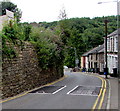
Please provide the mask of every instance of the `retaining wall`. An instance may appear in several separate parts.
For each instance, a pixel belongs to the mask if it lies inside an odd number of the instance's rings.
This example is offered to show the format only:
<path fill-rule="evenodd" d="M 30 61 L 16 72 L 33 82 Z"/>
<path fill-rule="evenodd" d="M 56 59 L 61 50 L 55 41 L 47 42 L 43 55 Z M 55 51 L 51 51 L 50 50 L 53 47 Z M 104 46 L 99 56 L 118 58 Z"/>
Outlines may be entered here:
<path fill-rule="evenodd" d="M 59 78 L 64 75 L 63 74 L 62 67 L 60 68 L 53 67 L 49 69 L 45 70 L 42 70 L 38 65 L 38 61 L 36 52 L 34 46 L 29 43 L 26 42 L 23 49 L 21 51 L 21 48 L 15 47 L 16 51 L 17 51 L 18 55 L 16 58 L 12 59 L 4 58 L 3 56 L 2 73 L 2 88 L 1 86 L 2 94 L 2 98 L 6 98 L 9 97 L 14 96 L 25 91 L 27 91 L 45 84 L 53 81 Z"/>

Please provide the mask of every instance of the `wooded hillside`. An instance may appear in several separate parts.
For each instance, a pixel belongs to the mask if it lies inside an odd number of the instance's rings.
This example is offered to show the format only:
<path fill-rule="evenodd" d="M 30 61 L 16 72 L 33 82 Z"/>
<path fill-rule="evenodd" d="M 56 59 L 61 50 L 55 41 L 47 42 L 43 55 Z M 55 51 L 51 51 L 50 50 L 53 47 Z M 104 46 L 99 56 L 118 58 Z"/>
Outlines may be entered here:
<path fill-rule="evenodd" d="M 117 29 L 117 20 L 116 16 L 108 16 L 106 17 L 96 17 L 91 19 L 89 18 L 74 18 L 63 20 L 62 21 L 62 26 L 64 29 L 64 35 L 67 36 L 66 44 L 66 50 L 65 65 L 69 66 L 70 67 L 74 67 L 75 65 L 75 53 L 74 48 L 76 48 L 77 55 L 80 60 L 80 56 L 85 52 L 91 49 L 92 48 L 97 46 L 103 44 L 103 37 L 105 36 L 104 27 L 104 21 L 106 18 L 109 22 L 108 23 L 108 34 L 109 34 Z M 54 29 L 59 26 L 61 21 L 58 22 L 56 21 L 48 23 L 46 22 L 39 22 L 39 26 L 48 29 L 48 28 L 54 31 Z"/>

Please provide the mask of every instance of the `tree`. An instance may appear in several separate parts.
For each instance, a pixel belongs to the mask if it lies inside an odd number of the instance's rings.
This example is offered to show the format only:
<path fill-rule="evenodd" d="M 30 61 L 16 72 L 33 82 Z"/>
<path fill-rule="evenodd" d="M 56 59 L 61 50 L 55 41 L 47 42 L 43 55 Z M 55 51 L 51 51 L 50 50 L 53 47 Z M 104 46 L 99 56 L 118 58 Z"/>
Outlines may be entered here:
<path fill-rule="evenodd" d="M 63 43 L 65 44 L 63 45 L 67 45 L 68 38 L 70 37 L 70 32 L 69 23 L 69 19 L 68 21 L 67 16 L 64 6 L 61 11 L 60 9 L 59 19 L 61 20 L 58 22 L 58 24 L 60 28 L 60 33 L 61 31 L 60 36 L 61 38 Z"/>
<path fill-rule="evenodd" d="M 5 15 L 6 13 L 6 9 L 14 13 L 14 15 L 17 19 L 17 22 L 19 22 L 22 15 L 22 14 L 21 10 L 17 8 L 17 5 L 16 5 L 11 2 L 7 0 L 5 0 L 0 3 L 2 7 L 1 6 L 2 10 L 2 15 Z"/>
<path fill-rule="evenodd" d="M 67 16 L 65 8 L 63 7 L 61 11 L 60 9 L 60 13 L 58 17 L 60 20 L 64 20 L 67 19 Z"/>

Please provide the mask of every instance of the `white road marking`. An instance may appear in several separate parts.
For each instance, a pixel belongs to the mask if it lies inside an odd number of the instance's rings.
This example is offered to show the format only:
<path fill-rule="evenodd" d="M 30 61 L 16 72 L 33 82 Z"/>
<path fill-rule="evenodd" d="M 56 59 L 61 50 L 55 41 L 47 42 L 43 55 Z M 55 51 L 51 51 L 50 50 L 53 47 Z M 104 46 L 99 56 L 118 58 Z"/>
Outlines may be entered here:
<path fill-rule="evenodd" d="M 78 86 L 89 87 L 103 87 L 101 86 L 97 86 L 85 85 L 80 85 Z"/>
<path fill-rule="evenodd" d="M 111 91 L 111 87 L 109 79 L 108 81 L 109 87 L 109 91 L 107 103 L 107 109 L 110 109 L 110 101 Z"/>
<path fill-rule="evenodd" d="M 88 93 L 86 94 L 75 94 L 70 92 L 73 92 L 76 88 L 80 87 L 78 86 L 76 86 L 76 87 L 69 91 L 67 94 L 72 95 L 78 95 L 91 96 L 99 96 L 97 95 L 93 95 L 92 92 L 89 92 L 89 95 Z M 94 87 L 92 88 L 97 87 L 103 87 L 101 86 L 90 86 L 80 85 L 80 86 L 87 87 Z M 79 92 L 79 91 L 78 90 L 78 92 Z"/>
<path fill-rule="evenodd" d="M 84 96 L 99 96 L 97 95 L 86 94 L 75 94 L 71 93 L 68 95 L 73 95 L 78 96 L 76 95 L 81 96 L 79 95 Z"/>
<path fill-rule="evenodd" d="M 53 94 L 55 94 L 66 87 L 67 87 L 66 84 L 65 86 L 52 93 Z"/>
<path fill-rule="evenodd" d="M 78 87 L 80 86 L 76 86 L 76 87 L 69 91 L 67 94 L 69 94 Z"/>

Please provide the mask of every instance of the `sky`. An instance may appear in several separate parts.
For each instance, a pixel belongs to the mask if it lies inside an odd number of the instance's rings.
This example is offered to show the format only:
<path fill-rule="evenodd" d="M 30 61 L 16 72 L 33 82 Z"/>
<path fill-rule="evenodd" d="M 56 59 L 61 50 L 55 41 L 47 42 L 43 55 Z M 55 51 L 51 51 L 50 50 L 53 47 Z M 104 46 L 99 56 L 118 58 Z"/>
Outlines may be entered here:
<path fill-rule="evenodd" d="M 63 7 L 64 7 L 66 11 L 67 17 L 67 18 L 71 18 L 80 17 L 78 18 L 85 17 L 91 17 L 89 18 L 98 17 L 114 15 L 117 15 L 117 2 L 113 2 L 98 4 L 98 2 L 106 2 L 111 0 L 10 0 L 12 2 L 17 5 L 17 6 L 20 10 L 21 8 L 22 14 L 21 22 L 44 22 L 42 21 L 50 22 L 59 20 L 58 15 L 59 17 L 60 11 Z M 115 0 L 112 0 L 113 1 Z"/>

